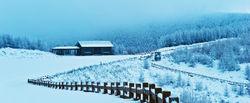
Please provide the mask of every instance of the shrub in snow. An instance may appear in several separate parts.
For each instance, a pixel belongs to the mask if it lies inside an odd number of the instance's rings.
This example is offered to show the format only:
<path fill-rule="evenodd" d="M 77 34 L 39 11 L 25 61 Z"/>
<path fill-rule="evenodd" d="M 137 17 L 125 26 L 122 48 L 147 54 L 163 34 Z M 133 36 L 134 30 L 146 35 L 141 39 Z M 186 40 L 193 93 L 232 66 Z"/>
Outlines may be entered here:
<path fill-rule="evenodd" d="M 144 74 L 142 70 L 140 73 L 139 82 L 143 83 L 144 81 Z"/>
<path fill-rule="evenodd" d="M 192 56 L 188 49 L 183 49 L 185 50 L 178 50 L 175 52 L 171 53 L 171 56 L 173 60 L 173 62 L 178 63 L 178 64 L 182 62 L 187 63 L 189 63 L 190 59 L 191 61 L 191 56 Z"/>
<path fill-rule="evenodd" d="M 195 86 L 195 90 L 198 91 L 202 91 L 203 87 L 203 86 L 202 82 L 196 82 Z"/>
<path fill-rule="evenodd" d="M 242 50 L 239 56 L 238 57 L 239 62 L 242 63 L 249 63 L 250 61 L 250 45 L 246 45 L 245 47 L 242 47 Z"/>
<path fill-rule="evenodd" d="M 149 69 L 150 68 L 150 64 L 148 58 L 147 58 L 143 60 L 144 65 L 143 66 L 144 69 Z"/>
<path fill-rule="evenodd" d="M 250 81 L 250 66 L 248 64 L 245 69 L 245 75 L 247 80 Z"/>
<path fill-rule="evenodd" d="M 191 58 L 190 62 L 190 66 L 192 67 L 196 66 L 194 65 L 198 63 L 205 65 L 209 67 L 212 67 L 213 65 L 213 59 L 207 55 L 198 53 L 194 53 Z"/>
<path fill-rule="evenodd" d="M 244 95 L 244 87 L 245 86 L 241 85 L 240 84 L 238 92 L 236 93 L 241 96 Z"/>
<path fill-rule="evenodd" d="M 196 93 L 195 91 L 189 90 L 184 90 L 180 95 L 180 99 L 181 103 L 212 103 L 211 99 L 210 98 L 207 94 L 208 93 Z"/>
<path fill-rule="evenodd" d="M 237 92 L 237 85 L 232 85 L 231 88 L 233 92 Z"/>
<path fill-rule="evenodd" d="M 180 73 L 179 73 L 177 78 L 176 87 L 183 87 L 185 84 L 185 82 L 182 78 Z"/>
<path fill-rule="evenodd" d="M 226 50 L 220 59 L 219 64 L 218 65 L 220 70 L 225 71 L 236 71 L 240 70 L 240 68 L 238 62 L 235 58 L 235 56 L 231 50 L 227 51 Z"/>
<path fill-rule="evenodd" d="M 171 75 L 165 74 L 167 75 L 161 76 L 159 77 L 158 81 L 158 85 L 161 86 L 173 84 L 173 81 L 175 81 Z"/>
<path fill-rule="evenodd" d="M 250 94 L 250 83 L 248 83 L 247 88 L 247 92 L 249 96 Z"/>

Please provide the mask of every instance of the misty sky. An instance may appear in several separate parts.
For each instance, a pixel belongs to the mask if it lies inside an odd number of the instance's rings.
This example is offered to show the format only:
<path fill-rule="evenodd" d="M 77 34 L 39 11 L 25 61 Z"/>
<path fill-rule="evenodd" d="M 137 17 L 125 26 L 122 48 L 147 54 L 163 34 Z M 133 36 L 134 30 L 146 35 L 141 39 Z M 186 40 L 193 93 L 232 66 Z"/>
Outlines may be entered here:
<path fill-rule="evenodd" d="M 170 21 L 176 19 L 185 19 L 185 17 L 204 14 L 218 12 L 233 12 L 250 13 L 250 0 L 0 0 L 0 34 L 24 35 L 29 36 L 41 38 L 56 38 L 60 35 L 60 38 L 72 38 L 81 36 L 88 37 L 93 36 L 94 33 L 98 33 L 104 30 L 106 31 L 113 30 L 119 28 L 123 28 L 136 26 L 148 23 L 164 21 L 168 20 Z"/>

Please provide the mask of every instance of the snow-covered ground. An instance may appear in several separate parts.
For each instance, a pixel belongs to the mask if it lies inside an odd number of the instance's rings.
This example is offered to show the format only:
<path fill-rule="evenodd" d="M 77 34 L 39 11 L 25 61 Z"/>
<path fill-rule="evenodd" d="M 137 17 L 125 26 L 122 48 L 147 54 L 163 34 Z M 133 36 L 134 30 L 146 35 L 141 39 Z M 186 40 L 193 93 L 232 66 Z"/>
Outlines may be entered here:
<path fill-rule="evenodd" d="M 39 51 L 21 50 L 8 48 L 4 49 L 0 49 L 0 60 L 1 70 L 0 75 L 1 85 L 0 90 L 5 93 L 4 95 L 1 91 L 0 96 L 8 103 L 14 103 L 11 101 L 20 99 L 23 102 L 30 102 L 30 98 L 34 101 L 40 102 L 36 98 L 43 97 L 57 101 L 61 98 L 66 101 L 75 99 L 75 97 L 79 97 L 86 94 L 86 100 L 89 101 L 88 95 L 95 95 L 99 97 L 99 94 L 78 93 L 65 91 L 56 90 L 28 85 L 26 82 L 27 78 L 38 78 L 45 75 L 49 75 L 49 80 L 54 81 L 89 81 L 112 82 L 133 82 L 137 83 L 144 82 L 155 83 L 157 87 L 161 87 L 165 90 L 171 91 L 173 96 L 177 96 L 181 98 L 181 102 L 186 103 L 186 97 L 182 95 L 191 92 L 196 96 L 192 99 L 202 98 L 204 100 L 211 100 L 211 102 L 220 102 L 223 100 L 233 103 L 237 102 L 242 103 L 248 103 L 250 99 L 249 95 L 238 95 L 239 86 L 235 87 L 219 81 L 215 81 L 198 77 L 182 74 L 152 67 L 148 69 L 144 69 L 144 58 L 138 58 L 127 60 L 121 60 L 123 59 L 135 57 L 139 57 L 141 55 L 105 56 L 57 56 L 53 54 Z M 217 41 L 213 41 L 209 42 L 185 46 L 185 45 L 167 48 L 162 48 L 157 51 L 161 51 L 164 56 L 161 62 L 156 62 L 149 60 L 150 63 L 154 62 L 164 66 L 195 73 L 238 82 L 247 82 L 243 77 L 244 69 L 237 72 L 220 73 L 216 68 L 208 68 L 202 65 L 198 65 L 194 68 L 188 67 L 188 64 L 175 64 L 164 54 L 169 54 L 175 50 L 185 48 L 193 48 L 215 42 Z M 32 95 L 34 90 L 35 91 L 43 92 L 36 97 Z M 225 88 L 228 88 L 229 96 L 224 96 Z M 60 91 L 60 95 L 51 95 L 52 93 L 57 93 Z M 115 100 L 117 97 L 110 97 L 110 100 Z M 107 63 L 110 61 L 115 61 L 118 60 L 119 62 Z M 120 99 L 116 102 L 124 102 L 124 100 Z M 197 84 L 202 86 L 197 90 Z M 241 67 L 244 68 L 246 64 L 242 64 Z M 18 98 L 12 100 L 8 98 Z M 220 39 L 219 41 L 228 39 Z M 236 87 L 236 91 L 232 90 Z M 90 101 L 94 103 L 98 101 Z M 74 96 L 79 94 L 81 96 Z M 179 79 L 181 74 L 181 80 Z"/>
<path fill-rule="evenodd" d="M 80 57 L 72 56 L 57 56 L 51 53 L 38 51 L 6 48 L 0 50 L 0 82 L 1 80 L 0 87 L 0 101 L 3 103 L 48 103 L 55 102 L 66 103 L 77 102 L 106 103 L 116 102 L 115 103 L 133 102 L 133 101 L 121 99 L 117 97 L 108 95 L 90 93 L 86 93 L 78 91 L 77 92 L 69 91 L 55 90 L 47 88 L 31 85 L 27 83 L 27 78 L 35 78 L 46 75 L 51 75 L 59 72 L 71 70 L 75 68 L 83 67 L 88 65 L 99 64 L 102 62 L 106 62 L 111 61 L 134 57 L 134 56 L 125 55 L 119 56 L 78 56 Z"/>
<path fill-rule="evenodd" d="M 180 70 L 185 71 L 190 73 L 201 74 L 205 76 L 211 77 L 218 78 L 225 80 L 227 80 L 237 82 L 244 83 L 248 83 L 248 79 L 247 81 L 244 74 L 245 73 L 245 69 L 244 68 L 250 63 L 241 64 L 241 69 L 238 71 L 222 72 L 216 68 L 218 68 L 218 61 L 215 61 L 214 66 L 212 67 L 208 67 L 204 65 L 198 64 L 194 67 L 190 67 L 189 64 L 182 63 L 178 64 L 172 62 L 168 59 L 166 58 L 161 61 L 155 63 L 157 64 L 168 67 L 173 68 L 177 70 Z"/>
<path fill-rule="evenodd" d="M 116 81 L 121 82 L 125 81 L 134 82 L 143 82 L 156 83 L 158 86 L 163 87 L 164 90 L 170 90 L 174 96 L 183 97 L 181 101 L 186 103 L 183 96 L 179 96 L 187 90 L 192 92 L 199 96 L 195 99 L 205 97 L 213 102 L 220 102 L 223 100 L 234 103 L 237 102 L 243 103 L 247 103 L 250 101 L 250 97 L 247 95 L 238 96 L 237 92 L 240 86 L 236 86 L 237 91 L 231 91 L 234 87 L 226 83 L 222 83 L 219 81 L 215 81 L 198 77 L 191 77 L 188 75 L 181 74 L 181 82 L 185 82 L 183 86 L 178 86 L 178 79 L 179 73 L 173 73 L 173 72 L 152 67 L 149 69 L 143 69 L 143 60 L 137 59 L 133 60 L 113 63 L 106 65 L 98 65 L 90 67 L 85 67 L 77 69 L 72 70 L 68 72 L 62 72 L 57 75 L 52 76 L 49 80 L 56 81 L 102 81 L 100 82 L 109 81 Z M 187 64 L 180 64 L 182 65 L 175 64 L 168 60 L 168 58 L 163 58 L 162 62 L 156 62 L 162 65 L 167 66 L 181 70 L 186 70 L 190 72 L 196 73 L 223 79 L 246 83 L 247 81 L 243 79 L 244 77 L 244 69 L 236 73 L 232 72 L 223 74 L 214 68 L 207 68 L 202 65 L 197 65 L 197 68 L 188 68 Z M 164 48 L 157 50 L 162 52 L 163 55 L 168 54 L 178 49 L 189 48 L 193 48 L 205 45 L 209 45 L 211 43 L 219 41 L 228 40 L 234 40 L 232 39 L 223 39 L 210 42 L 200 43 L 192 45 L 185 45 L 167 48 Z M 225 89 L 227 86 L 230 96 L 226 97 L 224 95 Z M 201 90 L 197 90 L 197 84 L 201 84 L 202 88 Z M 241 66 L 243 67 L 246 65 L 244 64 Z"/>

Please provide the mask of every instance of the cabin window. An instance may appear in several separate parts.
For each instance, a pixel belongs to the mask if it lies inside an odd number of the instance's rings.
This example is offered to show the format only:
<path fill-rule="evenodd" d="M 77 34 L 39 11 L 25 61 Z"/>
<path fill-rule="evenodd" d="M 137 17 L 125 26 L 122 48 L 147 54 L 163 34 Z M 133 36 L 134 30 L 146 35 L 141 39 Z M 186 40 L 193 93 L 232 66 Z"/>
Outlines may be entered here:
<path fill-rule="evenodd" d="M 77 50 L 69 50 L 69 55 L 76 55 L 77 54 Z"/>
<path fill-rule="evenodd" d="M 110 52 L 110 48 L 102 48 L 102 52 L 105 54 L 109 54 Z"/>
<path fill-rule="evenodd" d="M 92 52 L 92 48 L 84 48 L 84 53 L 87 54 L 91 54 Z"/>

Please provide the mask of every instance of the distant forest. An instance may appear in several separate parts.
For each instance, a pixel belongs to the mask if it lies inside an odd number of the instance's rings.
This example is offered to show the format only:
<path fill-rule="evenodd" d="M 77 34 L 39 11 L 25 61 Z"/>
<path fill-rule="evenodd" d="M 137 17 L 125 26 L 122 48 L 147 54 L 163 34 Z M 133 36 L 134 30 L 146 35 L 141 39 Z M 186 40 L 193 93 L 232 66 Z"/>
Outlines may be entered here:
<path fill-rule="evenodd" d="M 45 46 L 47 45 L 41 40 L 31 40 L 25 37 L 13 37 L 12 35 L 4 34 L 5 35 L 0 35 L 0 48 L 4 48 L 8 47 L 13 48 L 25 49 L 38 50 L 46 51 L 49 49 Z"/>
<path fill-rule="evenodd" d="M 186 44 L 190 44 L 209 41 L 224 38 L 238 37 L 245 34 L 250 34 L 250 14 L 214 14 L 212 15 L 208 15 L 198 18 L 179 23 L 164 23 L 150 24 L 144 27 L 140 28 L 136 28 L 128 30 L 119 30 L 107 32 L 105 33 L 110 35 L 114 34 L 113 36 L 107 37 L 100 37 L 99 39 L 111 40 L 114 45 L 114 52 L 117 54 L 133 54 L 151 51 L 163 47 L 167 47 Z M 14 37 L 7 35 L 0 35 L 0 47 L 22 48 L 27 49 L 35 49 L 47 51 L 54 45 L 47 46 L 46 43 L 39 40 L 30 40 L 26 38 Z"/>
<path fill-rule="evenodd" d="M 139 31 L 130 32 L 122 31 L 114 33 L 119 35 L 112 40 L 115 45 L 115 52 L 119 54 L 127 53 L 128 54 L 132 54 L 151 51 L 163 47 L 167 47 L 179 45 L 183 45 L 196 43 L 209 41 L 224 38 L 238 37 L 245 34 L 250 34 L 250 14 L 218 14 L 214 15 L 210 15 L 202 17 L 198 19 L 193 20 L 182 23 L 170 24 L 159 24 L 151 25 L 143 30 Z"/>

